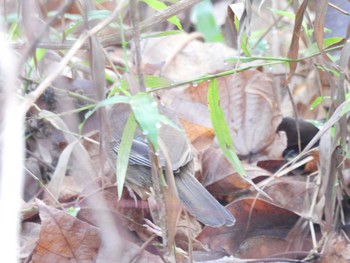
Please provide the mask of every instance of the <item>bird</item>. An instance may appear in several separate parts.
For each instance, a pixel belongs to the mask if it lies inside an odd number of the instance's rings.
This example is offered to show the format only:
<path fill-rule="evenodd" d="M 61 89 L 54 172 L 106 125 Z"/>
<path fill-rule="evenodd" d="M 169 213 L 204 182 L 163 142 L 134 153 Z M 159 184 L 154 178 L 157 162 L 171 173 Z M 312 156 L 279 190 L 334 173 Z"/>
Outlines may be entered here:
<path fill-rule="evenodd" d="M 235 224 L 236 220 L 232 213 L 215 199 L 199 181 L 194 177 L 194 157 L 192 149 L 188 140 L 184 132 L 171 126 L 163 124 L 160 128 L 159 132 L 159 136 L 166 146 L 171 160 L 175 183 L 179 198 L 186 210 L 200 222 L 205 225 L 213 227 L 232 226 Z M 150 147 L 147 140 L 144 139 L 140 130 L 138 130 L 133 140 L 130 154 L 126 177 L 126 182 L 129 187 L 133 189 L 148 189 L 152 186 L 151 163 L 149 156 Z M 112 126 L 112 133 L 113 141 L 110 143 L 112 151 L 112 157 L 114 164 L 118 154 L 122 131 L 131 110 L 129 104 L 115 104 L 109 112 L 109 118 L 114 123 Z M 162 105 L 160 112 L 173 121 L 176 125 L 180 127 L 179 120 Z M 159 155 L 160 163 L 164 168 L 165 161 L 161 153 Z"/>
<path fill-rule="evenodd" d="M 283 153 L 283 157 L 288 157 L 297 155 L 299 152 L 297 123 L 298 122 L 300 131 L 300 150 L 303 150 L 318 132 L 320 130 L 316 126 L 309 122 L 303 119 L 299 118 L 298 121 L 295 118 L 289 117 L 284 117 L 278 127 L 276 132 L 283 131 L 286 133 L 287 139 L 287 146 Z M 318 145 L 318 141 L 312 146 L 315 147 Z"/>

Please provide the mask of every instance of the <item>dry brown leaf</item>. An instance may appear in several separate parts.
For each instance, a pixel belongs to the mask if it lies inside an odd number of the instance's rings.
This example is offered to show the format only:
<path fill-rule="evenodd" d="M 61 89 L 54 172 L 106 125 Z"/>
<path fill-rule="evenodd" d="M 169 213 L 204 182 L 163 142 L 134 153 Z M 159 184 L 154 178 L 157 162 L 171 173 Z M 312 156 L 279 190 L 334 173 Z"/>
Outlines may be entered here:
<path fill-rule="evenodd" d="M 208 148 L 212 143 L 215 136 L 214 130 L 211 128 L 206 127 L 189 122 L 183 119 L 179 119 L 182 125 L 186 132 L 186 134 L 190 142 L 195 148 L 199 152 L 201 152 Z"/>
<path fill-rule="evenodd" d="M 24 222 L 21 227 L 20 240 L 20 247 L 21 245 L 20 252 L 20 258 L 23 259 L 27 258 L 32 252 L 36 246 L 37 242 L 39 238 L 40 228 L 40 224 L 31 222 Z"/>
<path fill-rule="evenodd" d="M 334 263 L 332 262 L 343 263 L 350 262 L 350 244 L 349 240 L 345 238 L 340 236 L 336 233 L 331 233 L 324 247 L 325 249 L 323 255 L 322 253 L 321 262 L 324 263 Z"/>
<path fill-rule="evenodd" d="M 299 48 L 299 42 L 302 25 L 303 17 L 304 19 L 304 14 L 308 4 L 309 0 L 304 0 L 300 6 L 298 10 L 295 18 L 295 22 L 294 26 L 292 39 L 288 54 L 288 58 L 292 59 L 296 59 L 298 58 Z M 292 77 L 295 71 L 297 64 L 296 62 L 290 62 L 290 68 L 289 79 Z"/>
<path fill-rule="evenodd" d="M 118 199 L 117 188 L 115 187 L 108 187 L 99 191 L 94 191 L 91 193 L 79 203 L 80 208 L 81 208 L 78 214 L 78 218 L 94 225 L 100 223 L 114 225 L 119 229 L 123 226 L 132 231 L 135 231 L 141 240 L 145 241 L 149 238 L 149 234 L 143 226 L 144 219 L 150 216 L 147 202 L 142 200 L 134 200 L 129 196 L 127 191 L 123 191 L 123 197 L 119 202 Z M 94 201 L 100 199 L 104 200 L 102 207 L 94 207 Z M 99 214 L 101 218 L 105 222 L 98 222 L 95 214 Z"/>
<path fill-rule="evenodd" d="M 47 186 L 47 188 L 50 193 L 47 197 L 49 200 L 52 196 L 56 199 L 52 201 L 54 203 L 57 198 L 58 199 L 60 192 L 63 188 L 63 183 L 67 170 L 69 161 L 73 150 L 76 145 L 76 142 L 72 142 L 67 146 L 61 154 L 54 173 L 50 181 Z"/>
<path fill-rule="evenodd" d="M 256 237 L 248 238 L 240 245 L 237 251 L 237 255 L 240 259 L 255 258 L 267 258 L 285 251 L 288 250 L 288 242 L 282 238 L 277 237 L 261 236 Z"/>
<path fill-rule="evenodd" d="M 324 33 L 324 25 L 326 13 L 327 12 L 328 2 L 327 0 L 319 0 L 318 2 L 314 27 L 314 33 L 316 42 L 322 56 L 325 60 L 325 61 L 330 62 L 331 60 L 325 52 L 323 47 Z"/>
<path fill-rule="evenodd" d="M 276 159 L 281 158 L 282 152 L 286 145 L 286 139 L 284 135 L 277 135 L 276 130 L 282 119 L 281 114 L 277 105 L 271 79 L 262 73 L 254 70 L 250 70 L 241 73 L 219 78 L 218 82 L 221 100 L 220 103 L 225 115 L 231 134 L 236 152 L 241 156 L 249 157 L 263 155 L 267 156 L 271 159 Z M 207 94 L 209 83 L 204 82 L 197 86 L 193 86 L 185 90 L 181 96 L 172 97 L 171 107 L 178 115 L 187 120 L 207 127 L 211 127 L 207 106 Z"/>
<path fill-rule="evenodd" d="M 276 132 L 277 127 L 282 119 L 275 97 L 271 81 L 267 76 L 257 71 L 250 70 L 233 76 L 221 78 L 218 81 L 220 89 L 221 105 L 225 113 L 226 117 L 231 133 L 235 148 L 238 154 L 242 156 L 250 156 L 256 154 L 262 153 L 267 150 L 270 145 L 277 139 Z"/>
<path fill-rule="evenodd" d="M 33 262 L 93 262 L 97 256 L 97 252 L 100 246 L 100 234 L 97 228 L 70 215 L 63 211 L 47 206 L 42 201 L 36 200 L 39 207 L 39 213 L 42 223 L 39 239 L 32 258 Z"/>
<path fill-rule="evenodd" d="M 99 223 L 114 225 L 118 228 L 118 235 L 127 243 L 130 241 L 135 243 L 141 243 L 148 240 L 152 233 L 144 226 L 145 222 L 144 218 L 151 218 L 147 201 L 137 199 L 137 201 L 130 197 L 127 191 L 123 191 L 123 197 L 118 201 L 117 187 L 113 186 L 114 187 L 108 187 L 100 191 L 89 195 L 78 204 L 81 208 L 78 214 L 78 218 L 94 225 L 98 223 L 96 219 L 97 212 L 104 221 Z M 180 217 L 176 231 L 176 242 L 177 246 L 186 250 L 189 242 L 188 235 L 195 236 L 201 231 L 201 226 L 195 218 L 191 217 L 187 218 L 183 216 Z M 97 198 L 98 199 L 102 198 L 105 202 L 103 207 L 94 207 L 90 204 Z M 126 258 L 130 253 L 121 254 Z M 196 248 L 200 247 L 197 243 Z M 108 219 L 112 219 L 112 221 L 107 221 Z"/>
<path fill-rule="evenodd" d="M 164 261 L 160 256 L 152 254 L 139 246 L 131 242 L 125 240 L 122 245 L 119 249 L 123 249 L 121 254 L 116 258 L 112 251 L 107 247 L 105 248 L 103 243 L 97 259 L 96 262 L 106 263 L 109 262 L 127 262 L 148 263 L 150 262 L 155 263 L 163 263 Z"/>
<path fill-rule="evenodd" d="M 285 238 L 290 230 L 298 219 L 298 216 L 291 212 L 273 205 L 261 200 L 252 198 L 245 198 L 243 199 L 237 200 L 226 207 L 233 213 L 237 220 L 236 224 L 232 227 L 211 228 L 205 227 L 199 236 L 198 239 L 205 244 L 207 244 L 214 250 L 224 250 L 230 254 L 236 256 L 237 250 L 246 239 L 259 236 L 268 236 L 278 238 Z"/>
<path fill-rule="evenodd" d="M 170 36 L 148 39 L 144 41 L 143 59 L 145 74 L 161 74 L 173 81 L 182 81 L 191 79 L 214 72 L 228 70 L 232 68 L 232 64 L 225 63 L 225 59 L 237 55 L 236 51 L 221 43 L 204 43 L 198 40 L 200 35 L 196 34 L 188 34 L 184 33 L 182 34 L 172 35 Z"/>
<path fill-rule="evenodd" d="M 202 161 L 203 185 L 216 197 L 221 199 L 224 195 L 226 202 L 230 202 L 237 194 L 242 192 L 242 190 L 248 190 L 251 186 L 251 184 L 245 180 L 237 173 L 219 148 L 211 147 L 205 151 L 202 157 Z M 262 178 L 271 176 L 273 175 L 269 172 L 256 166 L 251 165 L 244 162 L 243 165 L 244 168 L 247 173 L 248 178 L 254 180 L 261 177 Z"/>
<path fill-rule="evenodd" d="M 313 211 L 311 210 L 313 198 L 314 194 L 317 189 L 316 185 L 311 182 L 306 182 L 306 178 L 303 176 L 295 176 L 291 177 L 287 177 L 275 178 L 270 185 L 263 189 L 265 193 L 272 198 L 272 201 L 261 196 L 265 201 L 270 202 L 275 205 L 288 210 L 305 218 L 310 218 L 315 223 L 321 223 L 323 210 L 316 207 L 315 206 Z"/>

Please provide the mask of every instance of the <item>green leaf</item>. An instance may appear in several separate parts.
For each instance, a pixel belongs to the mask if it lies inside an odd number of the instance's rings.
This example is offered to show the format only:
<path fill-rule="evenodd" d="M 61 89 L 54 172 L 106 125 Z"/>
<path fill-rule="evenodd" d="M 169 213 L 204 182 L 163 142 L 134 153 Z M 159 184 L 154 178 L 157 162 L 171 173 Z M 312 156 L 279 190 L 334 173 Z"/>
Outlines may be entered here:
<path fill-rule="evenodd" d="M 79 207 L 68 207 L 70 208 L 66 209 L 66 212 L 70 215 L 74 217 L 76 217 L 81 208 Z"/>
<path fill-rule="evenodd" d="M 250 57 L 252 52 L 250 45 L 249 40 L 245 31 L 243 32 L 242 33 L 240 39 L 240 47 L 244 53 L 246 55 L 244 56 Z M 237 31 L 238 33 L 240 29 L 240 21 L 237 15 L 234 15 L 234 25 Z"/>
<path fill-rule="evenodd" d="M 128 82 L 123 78 L 118 82 L 114 84 L 110 90 L 108 97 L 110 97 L 115 96 L 115 95 L 120 93 L 121 91 L 124 94 L 129 94 L 128 89 L 129 89 L 128 84 Z"/>
<path fill-rule="evenodd" d="M 220 99 L 218 86 L 216 78 L 210 82 L 208 93 L 208 100 L 211 120 L 213 127 L 219 143 L 220 147 L 228 160 L 233 166 L 238 173 L 242 176 L 246 176 L 246 173 L 234 149 L 228 126 L 227 126 L 223 112 L 220 105 Z"/>
<path fill-rule="evenodd" d="M 317 45 L 317 43 L 312 43 L 308 48 L 300 52 L 302 54 L 304 54 L 304 56 L 308 57 L 319 53 L 319 49 Z M 344 39 L 340 37 L 330 37 L 332 38 L 327 38 L 323 40 L 323 46 L 325 49 L 331 46 L 341 42 Z"/>
<path fill-rule="evenodd" d="M 274 9 L 272 8 L 267 8 L 271 11 L 276 14 L 284 17 L 289 18 L 294 20 L 295 18 L 295 14 L 293 12 L 289 12 L 281 10 Z"/>
<path fill-rule="evenodd" d="M 83 19 L 78 20 L 74 21 L 71 23 L 70 24 L 68 28 L 64 30 L 66 36 L 70 36 L 74 30 L 75 30 L 83 23 Z"/>
<path fill-rule="evenodd" d="M 7 35 L 8 39 L 12 40 L 16 40 L 21 37 L 21 33 L 22 27 L 19 25 L 21 24 L 20 22 L 21 20 L 16 18 L 16 19 L 10 26 L 8 30 L 8 34 Z M 8 20 L 10 20 L 9 17 Z M 9 23 L 11 22 L 9 21 L 8 21 Z"/>
<path fill-rule="evenodd" d="M 47 52 L 47 49 L 37 48 L 36 51 L 36 58 L 37 62 L 40 62 Z"/>
<path fill-rule="evenodd" d="M 183 28 L 181 23 L 178 17 L 177 16 L 173 16 L 168 19 L 166 20 L 169 22 L 175 25 L 179 30 L 183 31 Z"/>
<path fill-rule="evenodd" d="M 137 121 L 136 123 L 135 117 L 133 113 L 131 113 L 125 126 L 122 136 L 117 157 L 116 166 L 116 177 L 117 183 L 118 199 L 120 200 L 122 193 L 129 161 L 129 157 L 131 150 L 133 140 L 137 126 Z"/>
<path fill-rule="evenodd" d="M 251 56 L 252 52 L 249 41 L 248 37 L 246 33 L 247 32 L 243 32 L 241 39 L 240 46 L 241 44 L 241 48 L 246 56 L 249 57 Z"/>
<path fill-rule="evenodd" d="M 165 10 L 167 7 L 168 6 L 161 1 L 155 0 L 141 0 L 153 9 L 158 11 Z"/>
<path fill-rule="evenodd" d="M 163 77 L 157 76 L 147 75 L 145 76 L 144 77 L 145 83 L 147 88 L 153 89 L 156 88 L 162 87 L 171 86 L 171 81 Z"/>
<path fill-rule="evenodd" d="M 350 100 L 348 99 L 347 98 L 345 105 L 343 107 L 341 114 L 342 117 L 343 115 L 348 113 L 349 111 L 350 113 Z"/>
<path fill-rule="evenodd" d="M 90 118 L 99 108 L 114 104 L 121 103 L 130 103 L 130 97 L 124 96 L 114 96 L 103 100 L 97 103 L 95 107 L 91 110 L 85 114 L 85 118 L 83 122 L 79 125 L 79 130 L 81 134 L 81 132 L 88 118 Z"/>
<path fill-rule="evenodd" d="M 153 9 L 157 11 L 161 11 L 166 9 L 168 7 L 164 3 L 158 0 L 141 0 Z M 166 20 L 168 21 L 176 26 L 178 29 L 182 31 L 183 29 L 180 21 L 177 16 L 173 16 Z"/>
<path fill-rule="evenodd" d="M 114 96 L 109 98 L 108 98 L 101 101 L 97 103 L 94 109 L 88 112 L 85 116 L 85 118 L 89 118 L 96 110 L 102 107 L 119 103 L 130 103 L 130 97 L 122 96 Z"/>
<path fill-rule="evenodd" d="M 319 96 L 311 103 L 310 108 L 310 110 L 313 110 L 318 106 L 326 99 L 330 99 L 330 96 Z"/>
<path fill-rule="evenodd" d="M 171 127 L 180 131 L 185 132 L 183 128 L 177 125 L 171 120 L 165 116 L 164 115 L 160 115 L 160 121 L 166 125 L 171 126 Z"/>
<path fill-rule="evenodd" d="M 159 148 L 158 141 L 158 137 L 159 133 L 160 123 L 162 119 L 161 115 L 158 110 L 157 103 L 154 101 L 152 96 L 146 93 L 139 93 L 131 98 L 130 104 L 133 111 L 136 119 L 143 133 L 148 139 L 152 144 L 157 151 Z"/>
<path fill-rule="evenodd" d="M 339 78 L 341 73 L 340 72 L 340 71 L 335 68 L 331 68 L 326 66 L 327 65 L 321 65 L 315 64 L 316 68 L 319 70 L 331 73 L 332 74 L 336 77 Z"/>
<path fill-rule="evenodd" d="M 224 40 L 220 27 L 217 24 L 215 18 L 213 14 L 213 6 L 210 0 L 206 0 L 197 4 L 193 9 L 192 14 L 194 18 L 196 29 L 196 31 L 201 32 L 204 36 L 205 40 L 208 42 L 223 42 Z"/>
<path fill-rule="evenodd" d="M 158 76 L 146 75 L 144 77 L 145 84 L 147 89 L 153 89 L 163 87 L 167 87 L 172 85 L 171 81 L 163 77 Z M 124 94 L 128 89 L 128 84 L 127 80 L 123 79 L 120 82 L 113 86 L 111 90 L 110 95 L 111 96 L 122 91 Z M 134 79 L 138 84 L 139 79 L 138 78 L 134 78 Z"/>
<path fill-rule="evenodd" d="M 152 38 L 161 37 L 183 33 L 183 31 L 179 30 L 167 30 L 169 31 L 157 32 L 148 34 L 144 34 L 140 37 L 143 39 Z"/>
<path fill-rule="evenodd" d="M 88 19 L 89 21 L 96 20 L 102 20 L 106 18 L 111 15 L 112 12 L 108 10 L 93 10 L 88 12 Z"/>

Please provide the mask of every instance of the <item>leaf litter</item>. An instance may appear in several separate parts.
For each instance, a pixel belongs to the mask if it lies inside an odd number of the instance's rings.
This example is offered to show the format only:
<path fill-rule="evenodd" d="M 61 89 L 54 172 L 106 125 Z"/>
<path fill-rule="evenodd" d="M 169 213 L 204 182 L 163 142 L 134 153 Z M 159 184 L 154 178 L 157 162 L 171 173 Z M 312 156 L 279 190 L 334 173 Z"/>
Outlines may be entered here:
<path fill-rule="evenodd" d="M 340 81 L 335 75 L 313 66 L 324 61 L 328 67 L 338 68 L 323 48 L 325 16 L 327 1 L 323 1 L 318 9 L 308 5 L 304 0 L 300 6 L 278 6 L 296 12 L 295 20 L 283 19 L 278 33 L 293 37 L 289 51 L 282 47 L 278 54 L 296 60 L 301 49 L 308 45 L 302 29 L 308 12 L 315 14 L 314 33 L 320 56 L 300 62 L 290 62 L 290 68 L 278 66 L 280 74 L 257 60 L 250 62 L 227 63 L 226 59 L 240 55 L 240 51 L 221 43 L 204 43 L 201 35 L 195 32 L 142 39 L 142 71 L 146 75 L 155 77 L 152 85 L 146 88 L 154 97 L 158 97 L 180 120 L 193 147 L 195 175 L 216 199 L 226 206 L 237 219 L 235 226 L 214 228 L 201 225 L 198 221 L 184 212 L 173 223 L 175 236 L 176 254 L 167 261 L 202 260 L 216 262 L 225 257 L 233 262 L 245 259 L 284 260 L 306 260 L 313 262 L 333 262 L 338 259 L 342 262 L 349 260 L 349 197 L 345 190 L 349 187 L 348 172 L 349 167 L 344 152 L 339 151 L 338 141 L 348 142 L 341 118 L 348 118 L 347 112 L 340 114 L 340 109 L 346 104 L 339 94 L 336 103 L 328 101 L 314 111 L 308 107 L 317 96 L 332 95 L 338 87 L 348 86 L 347 75 L 340 70 Z M 134 192 L 126 184 L 120 198 L 115 182 L 115 172 L 108 162 L 105 141 L 114 131 L 110 127 L 122 128 L 122 121 L 109 125 L 101 121 L 103 114 L 100 109 L 87 120 L 80 135 L 79 127 L 91 105 L 122 79 L 129 85 L 128 78 L 138 79 L 131 73 L 127 78 L 124 69 L 133 64 L 120 58 L 131 51 L 114 46 L 117 50 L 106 68 L 113 68 L 115 60 L 119 64 L 112 72 L 105 91 L 101 60 L 91 60 L 92 65 L 101 65 L 90 72 L 83 54 L 75 54 L 75 65 L 66 65 L 64 72 L 53 81 L 51 93 L 47 89 L 27 115 L 36 122 L 31 124 L 27 141 L 27 187 L 25 208 L 22 213 L 21 259 L 36 262 L 114 262 L 145 261 L 159 262 L 166 257 L 157 226 L 145 225 L 145 219 L 152 219 L 159 206 L 150 193 L 141 190 Z M 288 139 L 284 132 L 276 132 L 283 117 L 292 115 L 318 120 L 333 115 L 324 127 L 336 129 L 333 136 L 323 130 L 315 169 L 309 173 L 302 165 L 296 175 L 295 160 L 283 160 L 282 155 Z M 233 168 L 219 147 L 210 119 L 207 96 L 210 83 L 210 76 L 236 68 L 246 66 L 257 68 L 217 77 L 221 108 L 225 117 L 234 148 L 242 163 L 248 179 L 255 183 L 266 195 L 262 195 Z M 247 5 L 245 25 L 250 30 L 238 29 L 236 34 L 246 34 L 252 39 L 257 38 L 253 34 L 280 20 L 270 19 L 266 3 L 260 5 Z M 57 59 L 61 54 L 52 51 L 37 63 L 44 71 L 25 76 L 40 84 L 57 64 Z M 271 49 L 270 45 L 279 45 L 271 30 L 264 33 L 270 44 L 255 42 L 255 47 Z M 91 57 L 103 57 L 104 47 L 94 43 Z M 277 160 L 282 164 L 269 170 L 257 166 L 260 161 L 269 164 Z M 74 209 L 76 216 L 68 214 L 68 209 Z M 236 40 L 243 41 L 245 36 L 239 35 Z M 162 84 L 152 91 L 158 81 Z M 110 28 L 106 27 L 102 34 L 106 34 Z M 283 173 L 290 164 L 293 168 Z M 174 200 L 168 197 L 168 206 Z M 342 60 L 343 69 L 348 65 Z M 202 81 L 192 81 L 203 77 Z M 39 179 L 39 187 L 34 187 Z"/>

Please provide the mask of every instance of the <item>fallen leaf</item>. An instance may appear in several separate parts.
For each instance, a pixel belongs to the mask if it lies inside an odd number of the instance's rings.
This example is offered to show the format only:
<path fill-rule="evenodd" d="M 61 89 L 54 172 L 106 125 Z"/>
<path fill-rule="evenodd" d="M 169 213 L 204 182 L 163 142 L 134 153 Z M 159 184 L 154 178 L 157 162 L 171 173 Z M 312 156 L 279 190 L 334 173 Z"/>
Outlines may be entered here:
<path fill-rule="evenodd" d="M 205 227 L 202 232 L 198 237 L 198 240 L 205 244 L 209 245 L 211 249 L 216 251 L 220 250 L 224 250 L 228 253 L 235 256 L 237 255 L 237 251 L 244 241 L 250 238 L 260 236 L 268 236 L 282 239 L 286 237 L 289 231 L 297 221 L 299 217 L 295 214 L 285 209 L 273 205 L 259 199 L 249 198 L 243 198 L 235 201 L 226 207 L 233 213 L 237 220 L 235 225 L 231 227 L 227 227 L 215 228 Z"/>
<path fill-rule="evenodd" d="M 97 228 L 89 224 L 71 216 L 65 212 L 45 205 L 41 200 L 36 200 L 39 208 L 39 213 L 42 223 L 39 240 L 33 254 L 32 262 L 93 262 L 97 256 L 97 252 L 100 246 L 100 234 Z"/>
<path fill-rule="evenodd" d="M 266 158 L 273 159 L 281 158 L 284 149 L 286 145 L 286 138 L 284 134 L 277 134 L 276 130 L 282 119 L 282 117 L 276 101 L 271 79 L 264 74 L 254 70 L 249 70 L 238 74 L 218 78 L 218 82 L 220 94 L 220 104 L 223 110 L 230 130 L 234 145 L 237 154 L 250 160 Z M 208 82 L 204 82 L 196 86 L 191 86 L 177 96 L 172 93 L 167 94 L 166 97 L 168 104 L 176 114 L 188 121 L 207 127 L 211 127 L 207 104 Z"/>
<path fill-rule="evenodd" d="M 40 224 L 32 222 L 23 222 L 21 227 L 20 242 L 20 257 L 21 259 L 25 259 L 29 256 L 30 256 L 35 247 L 36 247 L 40 232 Z"/>
<path fill-rule="evenodd" d="M 195 78 L 207 74 L 214 72 L 227 70 L 231 69 L 233 64 L 225 63 L 226 58 L 237 55 L 237 51 L 234 50 L 221 43 L 205 43 L 199 40 L 202 37 L 198 34 L 188 34 L 184 33 L 174 35 L 149 39 L 143 42 L 143 56 L 142 60 L 145 74 L 159 74 L 173 81 L 182 81 Z"/>

